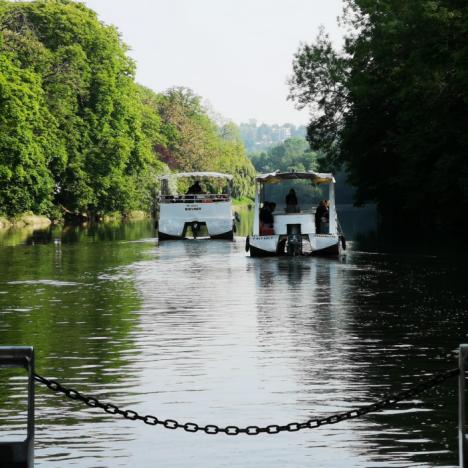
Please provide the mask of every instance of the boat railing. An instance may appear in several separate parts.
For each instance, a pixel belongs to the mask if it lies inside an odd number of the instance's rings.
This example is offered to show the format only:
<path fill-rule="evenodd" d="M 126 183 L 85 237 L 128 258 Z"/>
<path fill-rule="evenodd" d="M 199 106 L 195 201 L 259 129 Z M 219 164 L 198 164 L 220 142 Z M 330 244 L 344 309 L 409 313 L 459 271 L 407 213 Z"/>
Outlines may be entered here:
<path fill-rule="evenodd" d="M 284 215 L 314 215 L 316 210 L 314 209 L 301 209 L 298 211 L 289 211 L 289 212 L 284 209 L 285 210 L 276 210 L 272 213 L 274 216 L 279 215 L 283 216 Z"/>
<path fill-rule="evenodd" d="M 160 203 L 206 203 L 225 202 L 230 201 L 230 196 L 227 194 L 185 194 L 183 195 L 160 195 L 159 199 Z"/>

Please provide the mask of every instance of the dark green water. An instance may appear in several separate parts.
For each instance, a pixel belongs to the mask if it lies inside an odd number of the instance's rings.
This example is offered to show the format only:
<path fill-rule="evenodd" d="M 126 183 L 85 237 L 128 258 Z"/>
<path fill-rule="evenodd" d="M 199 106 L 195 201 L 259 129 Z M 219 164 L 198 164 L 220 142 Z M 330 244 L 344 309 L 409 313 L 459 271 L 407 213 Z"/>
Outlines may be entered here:
<path fill-rule="evenodd" d="M 455 358 L 446 357 L 468 339 L 468 291 L 464 275 L 465 259 L 462 255 L 410 254 L 367 252 L 352 240 L 347 256 L 340 260 L 312 258 L 251 259 L 244 252 L 244 240 L 167 242 L 158 246 L 150 221 L 130 224 L 38 232 L 18 231 L 0 236 L 0 345 L 35 345 L 38 372 L 144 414 L 203 424 L 246 425 L 283 424 L 331 414 L 374 402 L 390 391 L 397 391 L 431 373 L 456 366 Z M 456 379 L 396 408 L 317 429 L 287 434 L 231 437 L 184 433 L 124 420 L 84 407 L 38 386 L 36 417 L 36 466 L 233 467 L 457 467 L 457 386 Z M 0 370 L 0 436 L 13 438 L 24 429 L 24 381 L 16 372 Z M 351 217 L 357 238 L 362 223 Z M 348 233 L 352 226 L 345 220 Z"/>

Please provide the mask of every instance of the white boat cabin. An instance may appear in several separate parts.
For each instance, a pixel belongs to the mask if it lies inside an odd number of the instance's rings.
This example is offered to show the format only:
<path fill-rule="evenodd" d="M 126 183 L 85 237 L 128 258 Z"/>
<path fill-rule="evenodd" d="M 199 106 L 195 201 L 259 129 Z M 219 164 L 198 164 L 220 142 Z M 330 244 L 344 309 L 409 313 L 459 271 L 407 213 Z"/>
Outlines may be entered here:
<path fill-rule="evenodd" d="M 190 172 L 169 174 L 160 177 L 161 187 L 161 193 L 159 197 L 158 241 L 187 238 L 189 232 L 195 238 L 205 235 L 213 239 L 233 239 L 233 216 L 231 202 L 231 189 L 232 175 L 213 172 Z M 177 193 L 181 191 L 185 193 Z"/>
<path fill-rule="evenodd" d="M 290 255 L 339 255 L 345 246 L 344 238 L 339 228 L 335 203 L 335 180 L 332 173 L 302 172 L 276 172 L 258 175 L 256 179 L 256 194 L 253 233 L 246 239 L 246 249 L 253 256 Z M 270 190 L 271 186 L 275 186 L 276 190 Z"/>

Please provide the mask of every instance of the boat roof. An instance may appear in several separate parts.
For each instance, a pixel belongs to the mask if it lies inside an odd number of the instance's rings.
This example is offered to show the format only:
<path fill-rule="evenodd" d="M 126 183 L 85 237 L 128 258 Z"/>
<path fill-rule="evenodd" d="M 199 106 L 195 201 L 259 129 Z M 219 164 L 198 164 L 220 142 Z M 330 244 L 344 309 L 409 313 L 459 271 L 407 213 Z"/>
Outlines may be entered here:
<path fill-rule="evenodd" d="M 284 180 L 311 180 L 312 183 L 321 184 L 336 182 L 332 173 L 320 173 L 311 171 L 299 172 L 292 171 L 286 172 L 275 171 L 275 172 L 257 175 L 256 181 L 263 184 L 273 184 L 278 183 Z"/>
<path fill-rule="evenodd" d="M 232 180 L 233 176 L 229 174 L 225 174 L 216 172 L 181 172 L 177 173 L 167 174 L 160 177 L 161 180 L 167 180 L 173 178 L 187 178 L 191 177 L 200 178 L 222 178 Z"/>

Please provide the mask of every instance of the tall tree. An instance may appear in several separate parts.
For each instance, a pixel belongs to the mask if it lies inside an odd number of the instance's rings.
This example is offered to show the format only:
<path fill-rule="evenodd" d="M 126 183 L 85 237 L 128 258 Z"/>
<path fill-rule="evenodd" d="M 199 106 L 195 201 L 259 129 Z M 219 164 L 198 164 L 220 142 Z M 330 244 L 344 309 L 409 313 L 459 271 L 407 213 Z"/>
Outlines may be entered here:
<path fill-rule="evenodd" d="M 54 204 L 63 206 L 69 212 L 87 212 L 92 216 L 100 212 L 123 211 L 143 207 L 147 201 L 141 188 L 141 182 L 154 167 L 155 161 L 142 127 L 142 109 L 134 79 L 134 64 L 126 54 L 127 48 L 121 41 L 115 28 L 99 22 L 95 13 L 82 4 L 68 0 L 50 0 L 30 2 L 0 2 L 0 53 L 9 55 L 18 68 L 33 75 L 42 100 L 37 110 L 42 119 L 53 114 L 61 145 L 67 150 L 65 156 L 57 157 L 51 152 L 47 157 L 47 167 L 54 182 Z M 9 116 L 13 122 L 16 116 Z"/>
<path fill-rule="evenodd" d="M 466 92 L 468 77 L 467 59 L 468 3 L 457 0 L 414 0 L 410 2 L 387 0 L 372 2 L 365 0 L 348 0 L 345 21 L 355 32 L 347 36 L 343 53 L 335 51 L 326 35 L 322 34 L 314 44 L 301 46 L 294 59 L 294 75 L 290 82 L 292 99 L 300 106 L 313 104 L 313 117 L 308 129 L 308 138 L 313 148 L 325 149 L 333 164 L 346 163 L 351 181 L 357 186 L 357 201 L 376 200 L 386 223 L 394 228 L 404 226 L 408 233 L 444 229 L 459 230 L 467 224 L 468 198 L 468 161 L 465 155 L 468 115 Z"/>
<path fill-rule="evenodd" d="M 33 211 L 37 213 L 50 213 L 53 205 L 54 179 L 49 169 L 50 165 L 61 166 L 66 158 L 65 148 L 58 134 L 57 120 L 45 109 L 45 95 L 35 74 L 16 65 L 8 54 L 1 54 L 0 60 L 0 212 L 10 216 L 27 211 Z"/>
<path fill-rule="evenodd" d="M 162 130 L 167 142 L 158 147 L 163 160 L 174 170 L 193 171 L 220 171 L 234 174 L 234 196 L 249 196 L 253 194 L 253 179 L 256 172 L 247 157 L 237 128 L 232 122 L 228 122 L 220 128 L 210 119 L 205 108 L 201 105 L 201 98 L 186 88 L 172 88 L 162 95 L 159 100 L 158 111 L 161 116 Z"/>

